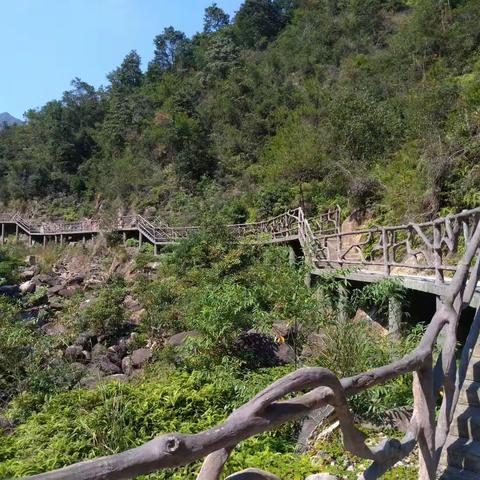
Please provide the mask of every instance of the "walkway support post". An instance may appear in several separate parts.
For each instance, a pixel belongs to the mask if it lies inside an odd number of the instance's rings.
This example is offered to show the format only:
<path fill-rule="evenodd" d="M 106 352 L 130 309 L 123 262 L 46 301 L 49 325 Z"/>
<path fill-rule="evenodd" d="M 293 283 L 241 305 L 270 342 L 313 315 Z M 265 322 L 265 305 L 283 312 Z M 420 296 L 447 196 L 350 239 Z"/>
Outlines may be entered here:
<path fill-rule="evenodd" d="M 5 225 L 6 224 L 2 223 L 1 228 L 1 244 L 3 245 L 5 242 Z"/>
<path fill-rule="evenodd" d="M 402 303 L 400 299 L 394 296 L 389 298 L 388 311 L 388 320 L 389 334 L 393 340 L 398 341 L 401 339 L 401 331 L 402 311 Z"/>

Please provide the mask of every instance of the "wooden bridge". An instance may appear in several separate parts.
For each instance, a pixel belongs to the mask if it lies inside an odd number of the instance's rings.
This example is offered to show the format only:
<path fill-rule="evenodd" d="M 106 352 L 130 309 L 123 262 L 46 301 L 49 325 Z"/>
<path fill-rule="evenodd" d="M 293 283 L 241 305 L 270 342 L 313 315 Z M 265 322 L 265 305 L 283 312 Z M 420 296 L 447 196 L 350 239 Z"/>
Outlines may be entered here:
<path fill-rule="evenodd" d="M 387 277 L 398 277 L 407 288 L 438 295 L 442 294 L 456 270 L 460 253 L 465 251 L 471 239 L 473 229 L 480 217 L 480 207 L 423 223 L 413 223 L 397 226 L 376 226 L 366 229 L 343 232 L 341 225 L 341 211 L 338 207 L 316 217 L 307 218 L 301 208 L 288 211 L 276 217 L 261 222 L 228 225 L 227 227 L 236 237 L 266 244 L 278 243 L 291 245 L 297 254 L 304 255 L 312 270 L 313 275 L 321 274 L 327 270 L 343 269 L 345 277 L 362 282 L 371 282 Z M 198 226 L 173 227 L 135 215 L 121 217 L 112 225 L 107 225 L 97 220 L 85 220 L 77 222 L 35 222 L 16 213 L 0 213 L 0 242 L 4 243 L 8 235 L 26 236 L 30 244 L 38 243 L 45 245 L 50 242 L 60 243 L 86 241 L 102 232 L 117 232 L 123 236 L 124 241 L 128 238 L 137 238 L 140 245 L 145 241 L 154 245 L 156 255 L 160 247 L 178 242 L 199 230 Z M 472 306 L 480 305 L 480 295 L 476 293 L 472 301 Z"/>
<path fill-rule="evenodd" d="M 267 221 L 227 226 L 235 235 L 265 244 L 282 243 L 292 245 L 292 251 L 302 253 L 313 274 L 341 268 L 339 275 L 369 280 L 390 277 L 429 285 L 437 299 L 437 308 L 418 346 L 403 357 L 387 365 L 340 380 L 331 371 L 321 368 L 300 369 L 274 383 L 228 417 L 224 423 L 210 430 L 192 435 L 173 433 L 160 436 L 141 446 L 122 453 L 83 462 L 52 472 L 30 477 L 43 480 L 65 479 L 82 480 L 132 478 L 166 468 L 173 468 L 206 458 L 196 480 L 219 480 L 232 450 L 245 439 L 305 416 L 328 405 L 334 408 L 342 432 L 345 449 L 360 457 L 372 461 L 360 478 L 367 480 L 379 478 L 418 446 L 419 458 L 419 479 L 471 480 L 480 478 L 480 312 L 478 308 L 460 357 L 457 359 L 457 332 L 462 312 L 475 301 L 480 273 L 480 208 L 426 222 L 390 227 L 379 226 L 348 232 L 341 232 L 339 208 L 317 218 L 307 219 L 299 207 Z M 364 434 L 357 429 L 346 398 L 406 374 L 413 373 L 414 414 L 402 439 L 390 439 L 375 447 L 366 444 Z M 10 234 L 27 235 L 30 242 L 83 240 L 106 230 L 97 222 L 35 224 L 16 214 L 2 214 L 0 220 L 2 241 Z M 157 247 L 177 242 L 196 231 L 198 227 L 175 228 L 148 221 L 140 216 L 121 218 L 111 230 L 126 236 L 133 234 Z M 258 471 L 230 476 L 229 480 L 252 479 L 277 479 L 269 473 Z"/>

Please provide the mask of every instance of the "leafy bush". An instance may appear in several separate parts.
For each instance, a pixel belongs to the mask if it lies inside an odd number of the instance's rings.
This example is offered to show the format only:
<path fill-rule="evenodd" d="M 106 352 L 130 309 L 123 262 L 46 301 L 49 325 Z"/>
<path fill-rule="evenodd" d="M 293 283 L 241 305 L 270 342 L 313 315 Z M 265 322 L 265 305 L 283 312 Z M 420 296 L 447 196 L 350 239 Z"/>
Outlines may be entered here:
<path fill-rule="evenodd" d="M 99 335 L 114 336 L 118 334 L 125 322 L 126 318 L 122 303 L 127 292 L 123 280 L 116 277 L 109 280 L 104 288 L 99 293 L 95 300 L 85 308 L 81 316 L 81 322 L 85 328 L 90 328 Z"/>
<path fill-rule="evenodd" d="M 165 281 L 141 281 L 136 288 L 136 292 L 139 298 L 141 304 L 145 311 L 142 317 L 140 328 L 151 337 L 156 336 L 162 336 L 175 333 L 182 330 L 184 326 L 184 321 L 182 317 L 181 312 L 176 303 L 178 299 L 179 294 L 174 283 Z"/>
<path fill-rule="evenodd" d="M 271 382 L 289 371 L 285 368 L 261 371 L 247 375 L 239 374 L 232 368 L 219 366 L 212 372 L 203 371 L 190 373 L 179 371 L 167 373 L 161 370 L 158 377 L 154 372 L 140 384 L 128 384 L 112 383 L 100 386 L 93 390 L 76 389 L 70 392 L 55 395 L 48 399 L 37 413 L 29 416 L 24 423 L 17 426 L 14 433 L 0 444 L 0 478 L 18 477 L 60 467 L 80 460 L 117 452 L 137 446 L 160 434 L 175 431 L 186 433 L 195 433 L 214 426 L 223 420 L 233 409 L 238 407 Z M 242 443 L 235 451 L 226 469 L 227 473 L 252 465 L 298 480 L 318 470 L 307 457 L 294 454 L 293 430 L 291 425 L 277 431 L 261 435 Z M 198 463 L 175 471 L 165 471 L 154 474 L 149 478 L 178 480 L 195 479 L 200 467 Z"/>

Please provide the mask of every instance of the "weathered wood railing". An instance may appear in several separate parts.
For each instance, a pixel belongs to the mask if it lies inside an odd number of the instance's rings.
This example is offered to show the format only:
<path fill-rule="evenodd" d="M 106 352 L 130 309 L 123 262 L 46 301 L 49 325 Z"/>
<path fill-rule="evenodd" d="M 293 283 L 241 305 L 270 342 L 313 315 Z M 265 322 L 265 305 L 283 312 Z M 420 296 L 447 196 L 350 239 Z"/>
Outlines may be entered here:
<path fill-rule="evenodd" d="M 317 266 L 321 268 L 332 268 L 358 266 L 363 270 L 377 271 L 389 275 L 401 269 L 410 269 L 414 271 L 422 271 L 426 273 L 434 273 L 438 281 L 442 282 L 446 273 L 452 273 L 456 271 L 459 252 L 465 251 L 471 241 L 473 226 L 477 224 L 480 214 L 480 208 L 467 211 L 428 222 L 390 227 L 377 227 L 316 237 L 315 241 L 317 245 L 319 254 L 315 261 Z"/>
<path fill-rule="evenodd" d="M 419 480 L 431 480 L 435 478 L 442 451 L 445 444 L 461 387 L 468 355 L 464 355 L 457 374 L 456 364 L 457 328 L 461 312 L 470 302 L 480 276 L 480 219 L 476 216 L 470 226 L 469 241 L 444 296 L 440 299 L 437 310 L 417 347 L 398 361 L 351 377 L 339 380 L 331 371 L 321 368 L 303 368 L 275 382 L 229 416 L 224 423 L 208 431 L 187 435 L 172 433 L 160 436 L 141 446 L 125 452 L 80 463 L 52 472 L 28 478 L 40 480 L 69 479 L 73 480 L 126 479 L 154 472 L 161 469 L 179 467 L 205 457 L 204 464 L 196 480 L 218 480 L 233 449 L 242 441 L 250 437 L 303 417 L 314 410 L 329 405 L 333 406 L 341 428 L 345 448 L 359 457 L 372 461 L 361 477 L 366 480 L 379 478 L 399 461 L 409 455 L 418 443 L 419 449 Z M 413 373 L 414 412 L 405 436 L 401 440 L 391 439 L 373 448 L 367 446 L 365 435 L 358 430 L 354 423 L 354 418 L 347 404 L 348 397 L 408 373 Z M 433 358 L 441 331 L 445 333 L 438 358 Z M 441 398 L 441 407 L 437 418 L 435 412 L 436 401 Z M 305 239 L 309 239 L 311 232 L 300 232 Z M 296 397 L 284 401 L 285 396 L 297 393 Z M 471 346 L 476 342 L 471 339 L 466 343 Z M 478 310 L 475 322 L 480 322 Z"/>

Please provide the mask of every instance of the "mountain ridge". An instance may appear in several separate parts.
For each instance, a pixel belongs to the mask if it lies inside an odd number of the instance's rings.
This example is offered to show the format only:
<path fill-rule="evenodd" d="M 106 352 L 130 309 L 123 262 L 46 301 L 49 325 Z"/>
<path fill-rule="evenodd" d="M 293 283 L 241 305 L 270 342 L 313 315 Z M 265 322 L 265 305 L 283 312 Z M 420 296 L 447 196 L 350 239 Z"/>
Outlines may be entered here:
<path fill-rule="evenodd" d="M 23 124 L 23 121 L 13 116 L 7 112 L 2 112 L 4 113 L 0 113 L 0 129 L 2 129 L 5 125 L 10 126 L 19 124 Z"/>

